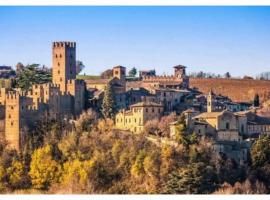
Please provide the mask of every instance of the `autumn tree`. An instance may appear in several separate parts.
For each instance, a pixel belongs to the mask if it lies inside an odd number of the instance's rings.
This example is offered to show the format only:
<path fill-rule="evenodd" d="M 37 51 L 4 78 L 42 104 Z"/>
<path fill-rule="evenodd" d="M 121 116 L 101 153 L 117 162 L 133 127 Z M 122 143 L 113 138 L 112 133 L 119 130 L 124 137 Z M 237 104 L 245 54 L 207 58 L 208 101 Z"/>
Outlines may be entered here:
<path fill-rule="evenodd" d="M 101 73 L 100 77 L 103 79 L 108 79 L 112 78 L 113 74 L 113 70 L 109 69 Z"/>
<path fill-rule="evenodd" d="M 33 187 L 37 189 L 47 189 L 51 186 L 50 185 L 56 182 L 58 182 L 60 175 L 61 170 L 61 166 L 58 162 L 54 160 L 52 154 L 53 154 L 53 150 L 51 146 L 47 145 L 47 146 L 35 150 L 32 156 L 32 160 L 30 166 L 30 170 L 29 175 L 30 175 Z"/>

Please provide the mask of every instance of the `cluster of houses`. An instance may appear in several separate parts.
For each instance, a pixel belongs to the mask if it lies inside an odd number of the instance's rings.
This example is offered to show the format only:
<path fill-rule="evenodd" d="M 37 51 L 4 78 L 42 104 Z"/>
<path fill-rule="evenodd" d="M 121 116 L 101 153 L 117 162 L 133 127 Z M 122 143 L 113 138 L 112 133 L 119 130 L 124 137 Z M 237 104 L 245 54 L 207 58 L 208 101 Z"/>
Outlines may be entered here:
<path fill-rule="evenodd" d="M 115 119 L 115 128 L 128 131 L 135 133 L 140 133 L 144 131 L 145 125 L 149 120 L 158 119 L 175 111 L 177 115 L 184 115 L 187 129 L 189 133 L 195 133 L 201 138 L 211 138 L 213 141 L 213 148 L 218 154 L 222 154 L 232 159 L 241 164 L 247 162 L 249 152 L 252 142 L 262 134 L 270 134 L 270 119 L 265 117 L 259 116 L 256 112 L 257 108 L 250 102 L 234 102 L 227 97 L 221 95 L 215 94 L 211 91 L 207 94 L 203 94 L 195 89 L 189 88 L 189 78 L 186 74 L 186 66 L 179 65 L 174 67 L 174 75 L 170 76 L 158 76 L 151 70 L 150 72 L 144 71 L 140 72 L 140 79 L 132 80 L 125 79 L 125 67 L 117 66 L 112 69 L 114 76 L 110 79 L 100 79 L 86 80 L 86 84 L 88 91 L 92 93 L 90 101 L 93 108 L 100 109 L 106 86 L 110 81 L 115 92 L 115 96 L 117 112 Z M 181 125 L 178 121 L 170 123 L 170 138 L 174 138 Z"/>

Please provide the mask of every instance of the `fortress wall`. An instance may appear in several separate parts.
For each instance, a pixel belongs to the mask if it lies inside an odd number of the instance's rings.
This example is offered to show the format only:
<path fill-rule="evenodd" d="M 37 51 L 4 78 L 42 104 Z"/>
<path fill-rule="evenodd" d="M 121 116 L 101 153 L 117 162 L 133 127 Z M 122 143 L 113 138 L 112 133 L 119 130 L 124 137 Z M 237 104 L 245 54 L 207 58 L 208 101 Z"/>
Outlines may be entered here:
<path fill-rule="evenodd" d="M 270 81 L 257 80 L 235 79 L 213 78 L 190 78 L 190 87 L 192 88 L 194 87 L 200 89 L 198 90 L 204 93 L 207 93 L 212 89 L 214 93 L 219 94 L 230 97 L 233 101 L 253 101 L 254 96 L 257 92 L 259 94 L 261 102 L 264 101 L 270 97 Z"/>

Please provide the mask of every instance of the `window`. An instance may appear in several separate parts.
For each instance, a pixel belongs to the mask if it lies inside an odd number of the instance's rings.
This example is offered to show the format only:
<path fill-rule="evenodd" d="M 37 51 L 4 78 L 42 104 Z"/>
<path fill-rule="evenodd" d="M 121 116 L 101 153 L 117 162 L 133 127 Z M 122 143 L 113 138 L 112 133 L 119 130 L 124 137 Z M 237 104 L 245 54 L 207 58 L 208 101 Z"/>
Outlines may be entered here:
<path fill-rule="evenodd" d="M 11 118 L 11 115 L 9 113 L 9 118 Z"/>
<path fill-rule="evenodd" d="M 148 108 L 146 108 L 146 112 L 148 113 Z"/>
<path fill-rule="evenodd" d="M 72 71 L 70 71 L 70 74 L 72 74 Z"/>
<path fill-rule="evenodd" d="M 60 58 L 62 58 L 62 55 L 60 53 Z"/>
<path fill-rule="evenodd" d="M 159 114 L 161 111 L 159 107 L 158 112 Z"/>
<path fill-rule="evenodd" d="M 60 82 L 62 82 L 62 78 L 60 78 Z"/>
<path fill-rule="evenodd" d="M 229 122 L 226 122 L 226 129 L 229 130 L 230 128 Z"/>
<path fill-rule="evenodd" d="M 59 68 L 60 64 L 58 61 L 58 66 Z"/>
<path fill-rule="evenodd" d="M 154 108 L 152 108 L 152 112 L 155 112 Z"/>
<path fill-rule="evenodd" d="M 199 135 L 201 132 L 201 130 L 199 128 L 198 131 Z"/>
<path fill-rule="evenodd" d="M 58 58 L 57 54 L 55 54 L 55 57 Z"/>
<path fill-rule="evenodd" d="M 13 122 L 11 122 L 11 126 L 13 126 Z"/>
<path fill-rule="evenodd" d="M 58 74 L 60 74 L 60 70 L 58 70 Z"/>
<path fill-rule="evenodd" d="M 134 120 L 135 124 L 136 122 L 136 117 Z"/>

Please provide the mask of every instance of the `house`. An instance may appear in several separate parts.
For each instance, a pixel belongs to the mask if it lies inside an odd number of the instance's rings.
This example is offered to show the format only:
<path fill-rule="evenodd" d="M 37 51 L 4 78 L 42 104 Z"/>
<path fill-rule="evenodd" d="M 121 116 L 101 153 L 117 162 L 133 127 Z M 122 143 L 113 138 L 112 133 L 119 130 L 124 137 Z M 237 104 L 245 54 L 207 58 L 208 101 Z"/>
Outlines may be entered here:
<path fill-rule="evenodd" d="M 163 114 L 163 106 L 160 104 L 153 102 L 140 102 L 135 104 L 131 105 L 129 110 L 125 109 L 122 110 L 116 114 L 115 121 L 115 126 L 117 129 L 126 130 L 136 133 L 138 133 L 142 132 L 147 121 L 161 118 Z"/>

